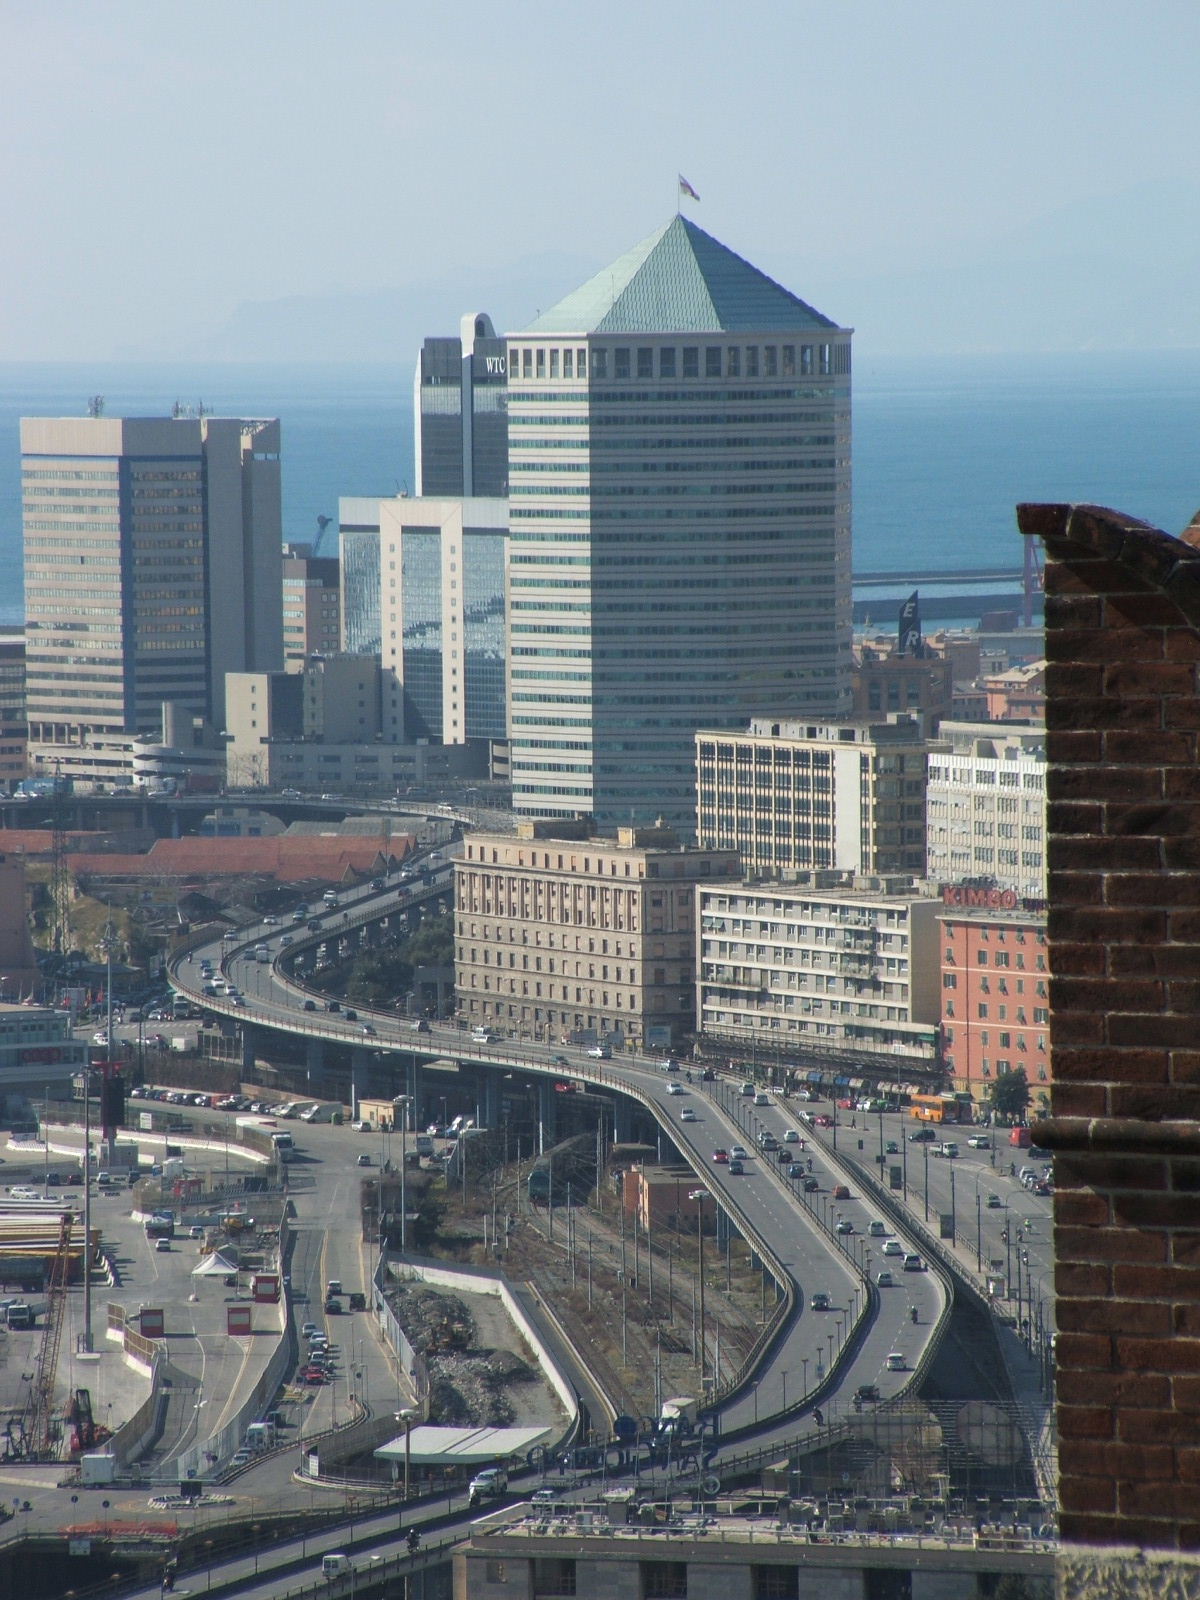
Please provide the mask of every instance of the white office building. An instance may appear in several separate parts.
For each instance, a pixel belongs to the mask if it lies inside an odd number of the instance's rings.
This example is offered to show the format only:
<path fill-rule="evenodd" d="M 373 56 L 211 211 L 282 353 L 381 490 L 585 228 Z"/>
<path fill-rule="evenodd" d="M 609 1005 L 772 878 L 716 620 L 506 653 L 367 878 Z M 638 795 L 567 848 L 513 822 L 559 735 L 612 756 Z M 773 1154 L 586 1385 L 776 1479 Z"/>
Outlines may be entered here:
<path fill-rule="evenodd" d="M 930 746 L 927 792 L 928 877 L 940 884 L 978 883 L 1015 892 L 1026 901 L 1044 901 L 1047 894 L 1045 728 L 1040 725 L 942 722 L 938 740 Z"/>
<path fill-rule="evenodd" d="M 514 808 L 548 816 L 590 815 L 601 828 L 662 819 L 689 835 L 694 827 L 694 735 L 699 728 L 744 727 L 751 715 L 835 717 L 848 713 L 851 694 L 850 561 L 850 331 L 839 327 L 684 218 L 677 216 L 508 341 L 510 549 L 510 716 Z"/>
<path fill-rule="evenodd" d="M 699 888 L 697 940 L 697 1028 L 707 1039 L 734 1048 L 818 1056 L 892 1057 L 909 1066 L 931 1068 L 936 1062 L 940 1006 L 939 931 L 937 919 L 942 907 L 925 886 L 906 878 L 857 878 L 849 874 L 814 873 L 793 884 L 712 884 Z"/>

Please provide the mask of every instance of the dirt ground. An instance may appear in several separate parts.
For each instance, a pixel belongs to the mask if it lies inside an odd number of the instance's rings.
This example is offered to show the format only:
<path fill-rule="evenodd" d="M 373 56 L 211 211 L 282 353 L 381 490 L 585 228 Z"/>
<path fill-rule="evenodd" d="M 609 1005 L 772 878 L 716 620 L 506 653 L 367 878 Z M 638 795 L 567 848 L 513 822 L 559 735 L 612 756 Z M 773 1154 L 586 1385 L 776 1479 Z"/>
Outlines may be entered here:
<path fill-rule="evenodd" d="M 635 1242 L 629 1223 L 623 1226 L 615 1194 L 602 1186 L 599 1209 L 594 1189 L 585 1204 L 533 1210 L 525 1202 L 514 1167 L 498 1176 L 495 1191 L 479 1196 L 451 1194 L 441 1240 L 446 1253 L 460 1260 L 500 1262 L 509 1277 L 534 1283 L 563 1323 L 577 1348 L 588 1355 L 594 1376 L 622 1409 L 636 1416 L 656 1414 L 664 1397 L 699 1393 L 701 1375 L 695 1341 L 698 1251 L 694 1231 L 662 1232 L 649 1255 L 644 1235 Z M 722 1385 L 733 1379 L 774 1304 L 773 1286 L 752 1263 L 747 1245 L 735 1237 L 723 1248 L 709 1236 L 704 1247 L 706 1370 L 710 1388 L 718 1365 Z"/>

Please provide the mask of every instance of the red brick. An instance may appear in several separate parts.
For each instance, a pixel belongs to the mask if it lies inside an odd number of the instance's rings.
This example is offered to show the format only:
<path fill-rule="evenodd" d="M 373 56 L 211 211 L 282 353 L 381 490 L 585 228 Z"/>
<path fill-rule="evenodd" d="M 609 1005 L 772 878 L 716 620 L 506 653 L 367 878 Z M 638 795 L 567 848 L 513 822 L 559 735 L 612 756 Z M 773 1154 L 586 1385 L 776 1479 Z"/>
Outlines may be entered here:
<path fill-rule="evenodd" d="M 1185 1413 L 1150 1408 L 1140 1409 L 1131 1408 L 1122 1403 L 1118 1418 L 1119 1432 L 1122 1442 L 1147 1443 L 1194 1444 L 1196 1439 L 1196 1419 Z"/>
<path fill-rule="evenodd" d="M 1141 1302 L 1117 1299 L 1059 1299 L 1056 1308 L 1056 1321 L 1060 1334 L 1067 1332 L 1107 1332 L 1119 1335 L 1168 1336 L 1173 1330 L 1172 1307 L 1165 1302 Z"/>
<path fill-rule="evenodd" d="M 1175 919 L 1183 914 L 1177 910 L 1170 912 L 1155 908 L 1119 908 L 1095 905 L 1051 905 L 1047 914 L 1047 932 L 1051 942 L 1051 956 L 1060 941 L 1130 942 L 1164 943 L 1169 933 L 1172 939 L 1186 937 L 1175 933 Z"/>
<path fill-rule="evenodd" d="M 1059 1335 L 1056 1344 L 1057 1359 L 1065 1366 L 1079 1370 L 1094 1369 L 1102 1371 L 1112 1368 L 1114 1364 L 1112 1342 L 1107 1336 L 1071 1332 Z M 1168 1370 L 1146 1363 L 1137 1370 Z"/>
<path fill-rule="evenodd" d="M 1116 1262 L 1166 1263 L 1169 1237 L 1164 1234 L 1141 1234 L 1125 1228 L 1063 1229 L 1060 1225 L 1055 1234 L 1056 1253 L 1061 1258 L 1100 1262 L 1105 1261 Z M 1078 1252 L 1073 1257 L 1069 1253 L 1074 1248 Z"/>
<path fill-rule="evenodd" d="M 1171 1377 L 1172 1405 L 1176 1411 L 1192 1414 L 1200 1413 L 1200 1377 L 1178 1374 Z"/>
<path fill-rule="evenodd" d="M 1200 903 L 1200 874 L 1193 873 L 1155 874 L 1132 871 L 1108 874 L 1105 881 L 1106 903 L 1116 907 L 1131 905 L 1157 905 L 1165 907 L 1181 906 L 1190 907 Z"/>
<path fill-rule="evenodd" d="M 1160 1195 L 1117 1191 L 1110 1195 L 1114 1219 L 1132 1228 L 1145 1229 L 1168 1228 L 1188 1222 L 1194 1214 L 1194 1206 L 1170 1192 Z"/>
<path fill-rule="evenodd" d="M 1195 1041 L 1196 1033 L 1196 1022 L 1194 1018 L 1152 1014 L 1115 1014 L 1108 1019 L 1108 1042 L 1117 1045 L 1162 1045 L 1168 1047 L 1186 1047 Z"/>
<path fill-rule="evenodd" d="M 1108 1113 L 1108 1097 L 1104 1087 L 1091 1084 L 1056 1084 L 1052 1090 L 1052 1106 L 1055 1115 L 1065 1117 L 1102 1117 Z"/>
<path fill-rule="evenodd" d="M 1174 1265 L 1156 1265 L 1132 1263 L 1117 1263 L 1112 1270 L 1112 1291 L 1116 1296 L 1175 1299 L 1200 1299 L 1200 1271 Z"/>
<path fill-rule="evenodd" d="M 1176 1374 L 1200 1372 L 1200 1340 L 1185 1338 L 1163 1339 L 1146 1339 L 1118 1337 L 1116 1341 L 1116 1362 L 1120 1367 L 1136 1371 L 1152 1371 L 1170 1374 Z M 1107 1345 L 1107 1339 L 1098 1339 L 1099 1343 Z M 1085 1335 L 1072 1335 L 1081 1340 Z M 1085 1346 L 1085 1353 L 1093 1347 Z"/>
<path fill-rule="evenodd" d="M 1171 600 L 1159 592 L 1141 595 L 1128 594 L 1106 597 L 1104 607 L 1105 620 L 1117 627 L 1160 627 L 1168 629 L 1179 626 L 1182 620 L 1178 606 Z"/>
<path fill-rule="evenodd" d="M 1163 1089 L 1118 1083 L 1111 1085 L 1108 1091 L 1109 1114 L 1115 1117 L 1141 1119 L 1151 1122 L 1200 1118 L 1200 1093 L 1190 1085 L 1173 1085 Z"/>
<path fill-rule="evenodd" d="M 1120 1408 L 1123 1423 L 1129 1415 L 1145 1415 L 1155 1419 L 1170 1409 L 1172 1402 L 1172 1380 L 1165 1375 L 1147 1374 L 1104 1373 L 1091 1370 L 1080 1373 L 1064 1368 L 1060 1365 L 1056 1378 L 1056 1392 L 1060 1404 L 1077 1405 L 1102 1404 L 1110 1409 Z"/>
<path fill-rule="evenodd" d="M 1186 664 L 1155 663 L 1138 662 L 1133 664 L 1117 660 L 1105 668 L 1103 676 L 1103 694 L 1125 699 L 1149 696 L 1155 698 L 1195 696 L 1197 689 L 1195 672 Z"/>
<path fill-rule="evenodd" d="M 1060 1485 L 1060 1502 L 1064 1513 L 1090 1513 L 1116 1512 L 1116 1484 L 1111 1478 L 1096 1475 L 1064 1477 Z"/>
<path fill-rule="evenodd" d="M 1067 1406 L 1059 1402 L 1057 1417 L 1059 1439 L 1088 1439 L 1109 1440 L 1113 1438 L 1115 1414 L 1112 1408 L 1104 1406 Z"/>
<path fill-rule="evenodd" d="M 1107 1263 L 1071 1262 L 1059 1259 L 1055 1265 L 1054 1279 L 1056 1293 L 1061 1296 L 1107 1295 L 1112 1292 L 1113 1270 Z"/>
<path fill-rule="evenodd" d="M 1060 1191 L 1056 1197 L 1055 1213 L 1057 1225 L 1062 1228 L 1090 1226 L 1101 1230 L 1110 1220 L 1112 1211 L 1106 1197 L 1090 1192 L 1074 1193 Z M 1094 1259 L 1107 1259 L 1098 1254 Z M 1091 1255 L 1085 1255 L 1083 1259 L 1092 1259 Z"/>

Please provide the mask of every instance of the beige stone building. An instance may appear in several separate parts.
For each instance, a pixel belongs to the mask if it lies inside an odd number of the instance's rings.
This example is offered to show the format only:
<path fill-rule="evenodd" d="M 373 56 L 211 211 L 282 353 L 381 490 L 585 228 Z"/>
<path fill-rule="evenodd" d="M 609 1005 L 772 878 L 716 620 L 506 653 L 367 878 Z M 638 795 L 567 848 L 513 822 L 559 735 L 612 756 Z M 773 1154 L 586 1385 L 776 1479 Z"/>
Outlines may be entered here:
<path fill-rule="evenodd" d="M 520 822 L 517 835 L 471 834 L 456 867 L 456 987 L 459 1012 L 470 1023 L 557 1041 L 610 1042 L 615 1046 L 668 1048 L 693 1032 L 696 884 L 738 875 L 735 851 L 684 849 L 671 829 L 621 828 L 615 838 L 589 836 L 587 824 L 567 821 Z"/>

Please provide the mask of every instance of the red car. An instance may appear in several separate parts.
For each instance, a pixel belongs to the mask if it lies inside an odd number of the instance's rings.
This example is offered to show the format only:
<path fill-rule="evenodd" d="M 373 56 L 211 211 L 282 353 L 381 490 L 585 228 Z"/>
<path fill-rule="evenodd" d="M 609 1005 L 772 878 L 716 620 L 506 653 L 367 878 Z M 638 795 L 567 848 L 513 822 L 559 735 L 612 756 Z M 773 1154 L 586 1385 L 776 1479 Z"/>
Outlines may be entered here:
<path fill-rule="evenodd" d="M 715 1163 L 727 1164 L 729 1160 L 729 1155 L 727 1150 L 723 1148 L 719 1148 L 714 1150 L 712 1158 Z"/>
<path fill-rule="evenodd" d="M 833 1118 L 826 1114 L 821 1114 L 815 1117 L 815 1124 L 822 1128 L 829 1128 L 833 1126 Z"/>
<path fill-rule="evenodd" d="M 324 1385 L 328 1380 L 326 1373 L 318 1367 L 306 1367 L 301 1374 L 301 1380 L 305 1385 L 314 1386 Z"/>

